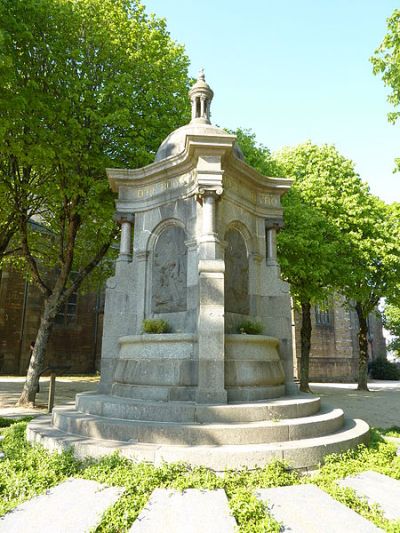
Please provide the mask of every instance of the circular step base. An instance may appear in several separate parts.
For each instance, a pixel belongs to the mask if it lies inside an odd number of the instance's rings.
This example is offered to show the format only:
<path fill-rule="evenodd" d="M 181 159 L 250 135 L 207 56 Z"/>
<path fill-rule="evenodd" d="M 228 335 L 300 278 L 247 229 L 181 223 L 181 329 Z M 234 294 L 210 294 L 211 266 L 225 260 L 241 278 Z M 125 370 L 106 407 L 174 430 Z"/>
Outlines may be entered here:
<path fill-rule="evenodd" d="M 97 458 L 118 451 L 125 457 L 137 461 L 146 461 L 159 465 L 165 462 L 186 462 L 192 466 L 204 466 L 218 472 L 228 469 L 236 469 L 244 467 L 251 469 L 264 466 L 274 460 L 284 461 L 292 468 L 305 469 L 317 467 L 328 454 L 339 453 L 363 443 L 367 443 L 369 439 L 369 427 L 367 423 L 361 420 L 346 419 L 341 430 L 330 435 L 287 442 L 261 444 L 198 446 L 147 444 L 135 444 L 118 441 L 90 438 L 65 432 L 55 428 L 52 424 L 50 416 L 42 416 L 30 422 L 27 429 L 27 439 L 33 443 L 39 443 L 52 451 L 61 451 L 72 447 L 76 456 L 80 458 L 90 457 Z"/>

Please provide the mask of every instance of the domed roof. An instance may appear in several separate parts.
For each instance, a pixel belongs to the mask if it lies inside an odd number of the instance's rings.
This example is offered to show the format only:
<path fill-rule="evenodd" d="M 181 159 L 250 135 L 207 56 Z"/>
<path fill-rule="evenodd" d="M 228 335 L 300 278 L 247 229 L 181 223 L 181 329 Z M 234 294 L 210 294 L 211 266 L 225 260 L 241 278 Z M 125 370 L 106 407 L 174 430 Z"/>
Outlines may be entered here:
<path fill-rule="evenodd" d="M 156 154 L 155 161 L 160 161 L 183 152 L 185 148 L 186 140 L 186 135 L 222 136 L 226 136 L 227 132 L 222 129 L 212 125 L 210 121 L 210 105 L 214 93 L 206 82 L 205 79 L 204 71 L 200 71 L 197 81 L 190 89 L 189 94 L 192 106 L 192 119 L 190 123 L 172 132 L 161 144 Z M 235 141 L 233 148 L 234 153 L 237 158 L 244 160 L 243 152 Z"/>
<path fill-rule="evenodd" d="M 225 137 L 228 133 L 222 129 L 207 123 L 200 123 L 196 122 L 194 123 L 190 123 L 177 129 L 170 134 L 168 136 L 161 144 L 156 154 L 155 161 L 160 161 L 169 157 L 179 154 L 184 151 L 187 135 L 223 136 Z M 233 148 L 234 153 L 237 158 L 244 160 L 243 154 L 238 144 L 235 141 Z"/>

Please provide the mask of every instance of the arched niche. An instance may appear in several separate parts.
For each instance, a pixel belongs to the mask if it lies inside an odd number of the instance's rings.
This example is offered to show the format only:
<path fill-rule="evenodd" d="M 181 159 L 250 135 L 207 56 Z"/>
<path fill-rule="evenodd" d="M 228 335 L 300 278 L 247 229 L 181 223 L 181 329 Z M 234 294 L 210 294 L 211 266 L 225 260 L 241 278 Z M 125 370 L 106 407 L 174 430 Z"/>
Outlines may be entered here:
<path fill-rule="evenodd" d="M 151 274 L 151 309 L 152 313 L 168 313 L 186 311 L 187 307 L 187 249 L 185 243 L 185 233 L 183 228 L 175 224 L 170 224 L 162 229 L 155 242 L 152 255 Z"/>
<path fill-rule="evenodd" d="M 225 251 L 225 310 L 228 312 L 241 314 L 245 315 L 249 314 L 249 267 L 247 249 L 245 241 L 240 231 L 235 228 L 229 228 L 225 235 L 226 248 Z"/>

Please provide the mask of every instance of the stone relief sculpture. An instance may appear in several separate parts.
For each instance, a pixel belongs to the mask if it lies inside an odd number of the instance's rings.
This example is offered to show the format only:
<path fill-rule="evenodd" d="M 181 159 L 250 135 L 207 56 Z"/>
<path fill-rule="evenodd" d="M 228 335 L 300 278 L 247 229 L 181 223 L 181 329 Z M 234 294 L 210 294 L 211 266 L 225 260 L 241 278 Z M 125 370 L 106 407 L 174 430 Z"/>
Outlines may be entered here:
<path fill-rule="evenodd" d="M 187 306 L 187 250 L 184 243 L 185 239 L 185 234 L 183 229 L 177 226 L 170 226 L 162 231 L 157 240 L 154 251 L 152 265 L 152 313 L 164 313 L 185 311 Z"/>
<path fill-rule="evenodd" d="M 224 237 L 227 244 L 225 251 L 225 309 L 229 312 L 243 314 L 249 314 L 249 297 L 248 293 L 249 275 L 249 270 L 246 245 L 241 233 L 235 229 L 229 229 Z"/>

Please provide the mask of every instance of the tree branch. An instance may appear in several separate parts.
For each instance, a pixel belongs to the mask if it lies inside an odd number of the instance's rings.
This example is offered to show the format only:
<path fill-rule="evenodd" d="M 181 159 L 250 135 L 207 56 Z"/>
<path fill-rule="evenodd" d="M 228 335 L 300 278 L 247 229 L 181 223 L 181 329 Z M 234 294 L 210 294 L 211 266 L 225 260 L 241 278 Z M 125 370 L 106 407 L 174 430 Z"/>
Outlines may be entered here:
<path fill-rule="evenodd" d="M 83 281 L 94 269 L 105 255 L 110 247 L 112 242 L 114 238 L 118 232 L 118 228 L 113 228 L 110 234 L 109 238 L 100 248 L 96 254 L 90 262 L 82 269 L 79 272 L 70 288 L 66 292 L 66 300 L 74 292 L 77 290 Z"/>
<path fill-rule="evenodd" d="M 19 219 L 19 226 L 21 238 L 22 252 L 29 266 L 34 280 L 37 284 L 42 293 L 47 297 L 51 295 L 51 290 L 47 284 L 43 280 L 40 274 L 37 263 L 32 254 L 30 248 L 28 241 L 27 229 L 28 225 L 27 222 L 26 217 L 20 214 Z"/>

